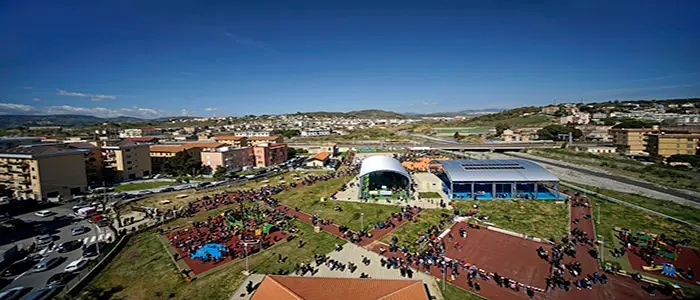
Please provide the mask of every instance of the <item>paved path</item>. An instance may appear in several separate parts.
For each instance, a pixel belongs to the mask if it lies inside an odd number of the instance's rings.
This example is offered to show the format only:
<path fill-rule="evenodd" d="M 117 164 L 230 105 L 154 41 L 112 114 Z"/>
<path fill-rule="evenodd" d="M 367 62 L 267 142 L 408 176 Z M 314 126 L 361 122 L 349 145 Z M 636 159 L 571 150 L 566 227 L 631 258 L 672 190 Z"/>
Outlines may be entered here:
<path fill-rule="evenodd" d="M 251 281 L 254 287 L 258 285 L 264 278 L 266 274 L 251 274 L 243 280 L 242 283 L 231 296 L 228 300 L 249 300 L 255 292 L 248 294 L 246 288 L 249 281 Z"/>

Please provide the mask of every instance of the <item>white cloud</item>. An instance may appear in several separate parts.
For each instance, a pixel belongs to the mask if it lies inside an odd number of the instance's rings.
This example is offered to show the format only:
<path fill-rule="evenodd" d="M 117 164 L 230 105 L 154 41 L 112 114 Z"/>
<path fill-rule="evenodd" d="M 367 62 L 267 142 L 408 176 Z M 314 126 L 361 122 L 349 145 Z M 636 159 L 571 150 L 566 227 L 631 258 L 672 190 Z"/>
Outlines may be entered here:
<path fill-rule="evenodd" d="M 212 112 L 217 111 L 220 109 L 218 108 L 205 108 L 204 111 L 208 112 Z"/>
<path fill-rule="evenodd" d="M 180 112 L 182 116 L 191 116 L 195 115 L 195 112 L 190 110 L 184 109 L 183 108 Z"/>
<path fill-rule="evenodd" d="M 33 98 L 32 101 L 36 102 L 40 102 L 42 100 L 39 98 Z"/>
<path fill-rule="evenodd" d="M 66 105 L 56 106 L 33 106 L 20 104 L 4 103 L 0 103 L 0 114 L 44 115 L 47 114 L 69 114 L 90 115 L 100 117 L 111 117 L 126 116 L 142 118 L 154 118 L 167 116 L 167 112 L 149 108 L 131 107 L 133 108 L 117 108 L 113 109 L 101 107 L 78 107 Z"/>
<path fill-rule="evenodd" d="M 15 113 L 26 114 L 24 113 L 32 112 L 35 108 L 31 106 L 27 105 L 20 104 L 6 103 L 0 103 L 0 113 L 5 114 L 11 114 Z"/>
<path fill-rule="evenodd" d="M 26 90 L 31 90 L 34 88 L 31 86 L 24 86 L 23 88 Z"/>
<path fill-rule="evenodd" d="M 57 91 L 57 95 L 67 96 L 80 97 L 90 98 L 93 101 L 99 101 L 108 99 L 113 100 L 117 98 L 117 97 L 113 95 L 95 94 L 91 94 L 75 92 L 69 92 L 59 89 Z"/>

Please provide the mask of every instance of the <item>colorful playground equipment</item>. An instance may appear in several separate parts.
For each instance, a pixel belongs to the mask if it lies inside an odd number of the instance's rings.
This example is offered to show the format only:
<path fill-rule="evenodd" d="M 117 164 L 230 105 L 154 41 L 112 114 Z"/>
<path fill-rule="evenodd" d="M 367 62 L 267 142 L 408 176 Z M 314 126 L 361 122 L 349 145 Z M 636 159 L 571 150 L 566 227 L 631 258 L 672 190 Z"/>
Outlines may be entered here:
<path fill-rule="evenodd" d="M 661 271 L 661 274 L 664 275 L 672 277 L 679 277 L 680 274 L 677 271 L 674 265 L 667 263 L 665 263 L 661 265 L 647 266 L 643 266 L 642 268 L 646 271 Z"/>
<path fill-rule="evenodd" d="M 216 260 L 221 258 L 225 249 L 224 245 L 211 243 L 204 245 L 194 253 L 190 255 L 190 258 L 194 260 L 199 258 L 206 259 L 208 256 Z"/>

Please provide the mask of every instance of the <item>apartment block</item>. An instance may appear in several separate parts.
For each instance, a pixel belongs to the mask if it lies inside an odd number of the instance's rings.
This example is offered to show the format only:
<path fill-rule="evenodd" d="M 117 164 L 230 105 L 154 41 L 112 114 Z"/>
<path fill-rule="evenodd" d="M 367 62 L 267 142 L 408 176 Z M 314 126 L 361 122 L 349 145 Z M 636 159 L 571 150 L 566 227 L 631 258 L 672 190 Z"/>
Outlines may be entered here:
<path fill-rule="evenodd" d="M 275 164 L 281 163 L 287 160 L 288 155 L 287 150 L 287 145 L 283 143 L 278 143 L 274 144 L 260 144 L 254 147 L 255 162 L 255 166 L 259 166 L 263 167 Z"/>
<path fill-rule="evenodd" d="M 150 145 L 150 153 L 151 167 L 153 172 L 156 173 L 161 172 L 163 167 L 167 160 L 173 157 L 178 153 L 184 151 L 188 152 L 191 156 L 199 160 L 201 156 L 202 149 L 198 147 L 190 147 L 183 145 Z"/>
<path fill-rule="evenodd" d="M 262 144 L 269 144 L 282 143 L 283 139 L 279 136 L 252 136 L 247 138 L 248 145 L 252 146 L 256 146 Z"/>
<path fill-rule="evenodd" d="M 86 191 L 88 182 L 86 177 L 85 156 L 85 151 L 70 148 L 65 146 L 49 145 L 39 146 L 21 146 L 9 149 L 0 150 L 0 181 L 16 198 L 43 199 L 59 197 L 70 199 L 73 195 Z"/>
<path fill-rule="evenodd" d="M 255 165 L 255 154 L 252 147 L 248 147 L 236 148 L 228 146 L 201 152 L 201 160 L 204 165 L 210 167 L 212 174 L 220 165 L 227 169 L 234 172 L 242 170 L 245 167 Z"/>
<path fill-rule="evenodd" d="M 112 180 L 121 181 L 127 179 L 136 179 L 151 175 L 152 169 L 150 154 L 150 149 L 148 144 L 139 144 L 129 141 L 121 141 L 114 143 L 105 143 L 101 145 L 102 154 L 105 164 L 106 177 Z"/>
<path fill-rule="evenodd" d="M 101 183 L 106 180 L 105 175 L 105 163 L 104 159 L 102 155 L 102 149 L 94 144 L 86 142 L 81 142 L 77 143 L 69 143 L 65 145 L 76 150 L 80 150 L 84 153 L 85 159 L 85 170 L 88 183 Z"/>
<path fill-rule="evenodd" d="M 700 133 L 669 133 L 669 134 L 661 132 L 662 133 L 655 133 L 647 134 L 646 147 L 646 151 L 652 156 L 657 157 L 668 158 L 668 157 L 676 154 L 689 155 L 696 155 L 700 154 Z"/>
<path fill-rule="evenodd" d="M 264 131 L 241 131 L 239 132 L 235 132 L 234 135 L 237 136 L 245 137 L 260 136 L 270 136 L 270 132 Z"/>
<path fill-rule="evenodd" d="M 647 134 L 659 132 L 658 128 L 649 129 L 643 128 L 641 129 L 610 129 L 609 133 L 611 135 L 613 144 L 618 148 L 620 152 L 626 153 L 639 154 L 646 152 L 646 142 L 645 138 Z"/>
<path fill-rule="evenodd" d="M 213 138 L 217 142 L 226 144 L 237 148 L 240 147 L 244 147 L 248 145 L 248 140 L 246 137 L 242 136 L 223 135 L 221 136 L 217 136 Z"/>

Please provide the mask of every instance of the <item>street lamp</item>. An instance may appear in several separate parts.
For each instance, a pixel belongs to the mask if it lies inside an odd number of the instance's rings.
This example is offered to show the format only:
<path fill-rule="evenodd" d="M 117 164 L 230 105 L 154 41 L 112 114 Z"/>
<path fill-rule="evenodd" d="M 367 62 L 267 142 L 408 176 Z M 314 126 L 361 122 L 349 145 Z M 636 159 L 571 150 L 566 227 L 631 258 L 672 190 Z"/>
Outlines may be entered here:
<path fill-rule="evenodd" d="M 361 227 L 360 231 L 362 231 L 364 229 L 364 225 L 363 220 L 364 214 L 362 211 L 360 215 L 361 223 Z"/>

